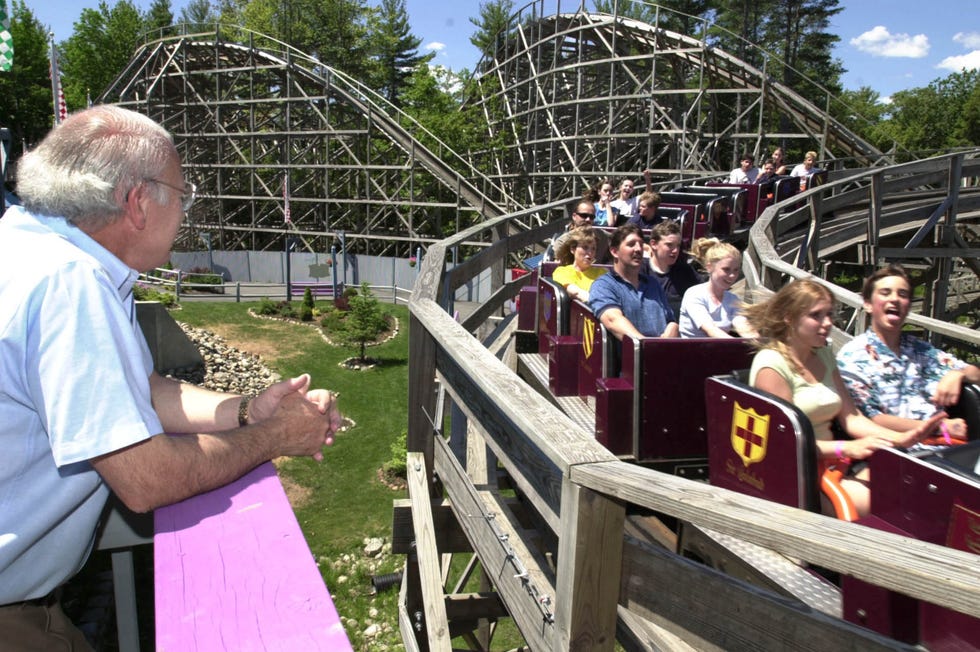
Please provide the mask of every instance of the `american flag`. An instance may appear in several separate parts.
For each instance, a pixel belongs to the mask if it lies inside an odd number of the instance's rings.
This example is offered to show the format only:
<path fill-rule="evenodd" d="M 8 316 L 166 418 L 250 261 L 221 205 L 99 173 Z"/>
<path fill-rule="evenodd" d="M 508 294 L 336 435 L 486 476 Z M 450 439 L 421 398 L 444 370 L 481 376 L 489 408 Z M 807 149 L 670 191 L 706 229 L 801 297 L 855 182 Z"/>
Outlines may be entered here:
<path fill-rule="evenodd" d="M 68 118 L 68 114 L 63 89 L 61 83 L 61 77 L 57 62 L 57 51 L 55 46 L 53 32 L 50 35 L 50 67 L 49 71 L 51 79 L 55 126 Z"/>

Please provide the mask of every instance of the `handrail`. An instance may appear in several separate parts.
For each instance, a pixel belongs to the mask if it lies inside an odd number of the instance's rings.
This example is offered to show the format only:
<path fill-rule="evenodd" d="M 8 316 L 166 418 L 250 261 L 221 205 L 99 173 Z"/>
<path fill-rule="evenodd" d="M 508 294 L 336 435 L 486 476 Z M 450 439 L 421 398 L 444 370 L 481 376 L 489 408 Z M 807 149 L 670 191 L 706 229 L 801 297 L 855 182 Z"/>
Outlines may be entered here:
<path fill-rule="evenodd" d="M 797 264 L 786 262 L 776 251 L 776 239 L 787 231 L 786 225 L 799 229 L 797 200 L 808 203 L 805 208 L 820 207 L 803 222 L 810 224 L 841 208 L 840 195 L 864 195 L 871 206 L 881 206 L 884 194 L 920 188 L 937 182 L 948 191 L 967 178 L 980 177 L 980 150 L 975 149 L 970 152 L 961 152 L 909 163 L 849 175 L 813 188 L 794 197 L 794 201 L 775 204 L 766 209 L 751 228 L 742 270 L 750 293 L 773 290 L 771 279 L 784 275 L 796 279 L 812 279 L 827 287 L 839 303 L 854 309 L 859 315 L 863 307 L 863 300 L 859 294 L 839 287 Z M 980 334 L 976 330 L 923 315 L 910 314 L 907 322 L 924 330 L 975 346 L 980 345 Z M 851 335 L 863 330 L 865 326 L 862 319 L 854 319 Z M 958 165 L 962 176 L 951 180 L 948 170 Z M 811 258 L 819 260 L 821 256 L 818 250 Z M 874 233 L 868 235 L 876 242 L 878 234 Z M 882 219 L 877 220 L 879 230 Z M 969 153 L 975 158 L 966 158 Z"/>
<path fill-rule="evenodd" d="M 628 589 L 624 505 L 637 505 L 841 572 L 891 590 L 980 618 L 980 586 L 974 581 L 980 565 L 975 555 L 752 499 L 729 491 L 620 462 L 525 381 L 470 333 L 477 324 L 453 319 L 453 293 L 460 284 L 490 269 L 494 286 L 505 287 L 504 262 L 546 232 L 546 227 L 507 234 L 516 213 L 476 225 L 431 247 L 423 261 L 409 306 L 411 323 L 408 450 L 420 463 L 414 472 L 442 482 L 415 485 L 429 488 L 433 506 L 447 496 L 461 527 L 493 577 L 492 583 L 532 649 L 568 649 L 574 641 L 588 641 L 589 649 L 611 649 L 616 630 L 616 604 Z M 439 570 L 416 561 L 441 559 L 432 548 L 410 559 L 401 621 L 403 637 L 414 645 L 418 631 L 427 631 L 429 646 L 441 649 L 446 623 L 422 622 L 443 612 L 420 607 L 442 583 Z M 534 553 L 540 542 L 504 505 L 482 495 L 495 467 L 479 467 L 482 448 L 495 456 L 546 535 L 557 538 L 557 565 L 553 568 Z M 780 215 L 791 221 L 811 209 L 817 190 L 798 197 L 807 203 L 800 208 L 780 207 L 766 211 L 764 222 L 753 229 L 752 278 L 755 289 L 782 273 L 801 278 L 807 273 L 779 259 L 769 235 Z M 863 638 L 869 649 L 887 649 L 895 642 L 809 611 L 796 615 L 809 624 Z M 442 436 L 447 403 L 457 407 L 450 419 L 465 418 L 462 430 L 469 432 L 468 460 L 458 460 Z M 873 172 L 893 184 L 905 173 L 914 185 L 937 165 L 910 164 Z M 449 252 L 480 235 L 496 237 L 492 245 L 453 266 Z M 943 334 L 976 341 L 976 333 L 932 319 L 918 317 L 915 322 Z M 414 523 L 416 544 L 434 546 L 432 514 L 413 509 L 413 516 L 430 520 Z M 830 187 L 842 193 L 868 182 L 868 176 L 846 177 Z M 495 291 L 489 303 L 476 309 L 484 314 L 499 310 L 508 294 Z M 831 288 L 848 306 L 861 306 L 856 294 Z M 790 639 L 773 640 L 763 647 L 776 648 Z M 735 622 L 740 616 L 726 613 L 715 616 Z M 772 636 L 805 636 L 782 630 Z M 828 206 L 834 197 L 824 189 Z M 413 503 L 427 498 L 414 493 Z"/>

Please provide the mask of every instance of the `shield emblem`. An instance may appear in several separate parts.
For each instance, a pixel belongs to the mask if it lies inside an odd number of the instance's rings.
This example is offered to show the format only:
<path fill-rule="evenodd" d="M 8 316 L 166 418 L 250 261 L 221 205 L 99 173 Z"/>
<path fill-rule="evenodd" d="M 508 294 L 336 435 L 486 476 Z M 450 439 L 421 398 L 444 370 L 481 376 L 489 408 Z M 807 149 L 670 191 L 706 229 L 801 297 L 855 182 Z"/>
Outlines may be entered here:
<path fill-rule="evenodd" d="M 594 349 L 595 329 L 595 321 L 588 319 L 583 319 L 583 326 L 582 341 L 583 351 L 586 359 L 590 359 Z"/>
<path fill-rule="evenodd" d="M 733 449 L 742 461 L 745 467 L 760 462 L 765 458 L 768 439 L 770 417 L 761 415 L 751 408 L 743 408 L 736 400 L 733 411 L 731 441 Z"/>

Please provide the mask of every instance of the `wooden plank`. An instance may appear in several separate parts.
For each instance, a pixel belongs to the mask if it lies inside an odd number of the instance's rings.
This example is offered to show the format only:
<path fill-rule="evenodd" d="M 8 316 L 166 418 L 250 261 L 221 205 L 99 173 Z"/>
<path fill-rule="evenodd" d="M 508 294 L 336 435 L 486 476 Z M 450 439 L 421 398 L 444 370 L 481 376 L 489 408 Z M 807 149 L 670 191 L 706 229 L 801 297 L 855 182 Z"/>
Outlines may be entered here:
<path fill-rule="evenodd" d="M 557 515 L 560 502 L 562 473 L 572 464 L 615 459 L 613 455 L 594 440 L 592 434 L 583 430 L 520 379 L 433 302 L 421 301 L 412 304 L 412 313 L 420 329 L 427 329 L 436 343 L 436 364 L 455 402 L 472 422 L 480 424 L 495 446 L 494 451 L 534 488 L 527 493 L 539 495 L 544 503 L 537 508 L 548 518 L 550 526 L 557 531 Z M 501 456 L 502 451 L 508 452 L 508 459 Z M 413 339 L 420 335 L 413 330 Z"/>
<path fill-rule="evenodd" d="M 623 548 L 623 578 L 620 602 L 631 613 L 671 632 L 699 650 L 721 650 L 749 652 L 795 650 L 821 652 L 828 650 L 881 651 L 914 648 L 813 610 L 656 547 L 627 538 Z"/>
<path fill-rule="evenodd" d="M 531 649 L 540 650 L 550 649 L 554 634 L 554 625 L 541 617 L 543 612 L 536 598 L 529 590 L 531 586 L 554 601 L 554 580 L 543 557 L 526 547 L 523 542 L 527 534 L 514 525 L 514 520 L 508 509 L 490 492 L 478 492 L 444 442 L 437 440 L 435 452 L 436 470 L 445 487 L 463 528 L 480 558 L 482 564 Z M 525 578 L 517 577 L 516 569 L 519 564 L 526 570 Z"/>
<path fill-rule="evenodd" d="M 612 650 L 615 642 L 616 615 L 625 513 L 624 505 L 598 493 L 565 481 L 561 507 L 562 527 L 559 542 L 557 577 L 557 595 L 561 597 L 555 601 L 555 623 L 557 632 L 552 649 L 558 652 L 565 650 Z"/>
<path fill-rule="evenodd" d="M 408 452 L 407 457 L 407 479 L 415 534 L 416 548 L 424 607 L 424 617 L 429 649 L 437 651 L 451 651 L 451 646 L 441 576 L 438 550 L 436 544 L 430 500 L 429 476 L 426 472 L 424 457 L 419 453 Z"/>
<path fill-rule="evenodd" d="M 416 637 L 416 631 L 413 624 L 412 617 L 408 614 L 413 610 L 409 604 L 410 601 L 409 590 L 411 567 L 409 563 L 406 563 L 401 584 L 398 605 L 398 614 L 399 630 L 401 634 L 402 642 L 406 649 L 406 652 L 421 652 Z"/>
<path fill-rule="evenodd" d="M 432 441 L 435 428 L 441 428 L 442 423 L 432 423 L 436 416 L 437 396 L 435 374 L 435 340 L 410 312 L 409 328 L 412 335 L 409 339 L 409 383 L 408 396 L 409 418 L 407 440 L 407 452 L 422 452 L 424 456 L 426 471 L 431 474 L 432 464 Z"/>
<path fill-rule="evenodd" d="M 479 593 L 461 593 L 446 596 L 446 611 L 450 620 L 474 620 L 480 618 L 499 618 L 510 617 L 498 593 L 488 592 Z"/>
<path fill-rule="evenodd" d="M 642 650 L 646 652 L 658 652 L 662 650 L 668 650 L 672 652 L 706 652 L 688 644 L 679 636 L 631 612 L 620 605 L 618 609 L 619 620 L 617 626 L 617 640 L 628 650 Z"/>
<path fill-rule="evenodd" d="M 210 652 L 214 650 L 352 650 L 326 586 L 301 531 L 271 462 L 266 463 L 229 485 L 155 511 L 154 562 L 155 579 L 156 649 L 162 652 Z"/>
<path fill-rule="evenodd" d="M 974 259 L 980 256 L 980 249 L 976 248 L 944 247 L 933 247 L 913 248 L 909 249 L 903 248 L 892 248 L 880 247 L 877 254 L 881 258 L 897 258 L 901 259 L 908 258 L 947 258 L 952 257 L 968 259 Z"/>
<path fill-rule="evenodd" d="M 916 598 L 943 605 L 972 616 L 980 616 L 980 556 L 919 541 L 777 504 L 620 462 L 576 466 L 572 470 L 572 481 L 602 493 L 775 550 Z"/>
<path fill-rule="evenodd" d="M 485 321 L 502 307 L 505 302 L 514 298 L 524 286 L 532 280 L 533 275 L 527 274 L 504 284 L 497 290 L 482 304 L 462 322 L 463 328 L 471 332 L 483 325 Z"/>
<path fill-rule="evenodd" d="M 457 521 L 456 517 L 447 501 L 433 500 L 431 506 L 437 548 L 441 551 L 449 553 L 471 552 L 472 549 Z M 414 527 L 411 509 L 411 501 L 407 499 L 398 499 L 393 502 L 392 535 L 392 554 L 408 554 L 412 552 L 415 539 Z"/>

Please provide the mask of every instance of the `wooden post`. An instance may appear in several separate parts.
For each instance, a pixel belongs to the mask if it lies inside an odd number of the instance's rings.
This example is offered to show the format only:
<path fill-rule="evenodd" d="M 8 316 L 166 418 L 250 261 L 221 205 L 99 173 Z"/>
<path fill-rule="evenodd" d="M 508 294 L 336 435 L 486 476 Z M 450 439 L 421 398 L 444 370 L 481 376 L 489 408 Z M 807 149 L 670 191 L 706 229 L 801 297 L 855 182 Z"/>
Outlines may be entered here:
<path fill-rule="evenodd" d="M 558 558 L 555 613 L 556 636 L 554 648 L 555 652 L 566 650 L 614 650 L 620 581 L 625 511 L 623 504 L 573 483 L 566 477 L 563 483 L 561 506 L 561 527 Z"/>
<path fill-rule="evenodd" d="M 436 343 L 432 336 L 413 313 L 409 319 L 412 336 L 409 341 L 409 414 L 407 444 L 407 452 L 420 452 L 424 456 L 426 472 L 431 475 L 433 455 L 433 424 L 431 420 L 436 418 L 437 389 L 435 375 L 435 359 Z"/>
<path fill-rule="evenodd" d="M 877 254 L 880 243 L 880 234 L 882 207 L 882 196 L 884 181 L 882 172 L 872 174 L 869 189 L 869 216 L 867 230 L 867 243 L 865 247 L 865 270 L 868 274 L 877 264 Z"/>
<path fill-rule="evenodd" d="M 443 589 L 429 494 L 429 474 L 425 472 L 424 457 L 419 453 L 410 451 L 407 455 L 407 477 L 415 537 L 416 550 L 423 602 L 424 623 L 429 649 L 448 652 L 452 649 Z"/>

